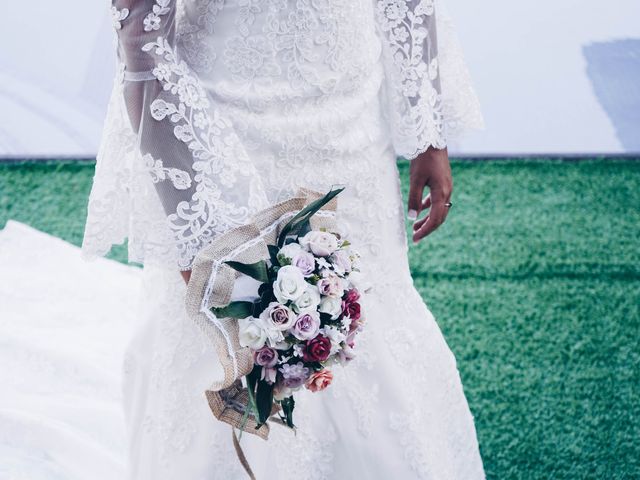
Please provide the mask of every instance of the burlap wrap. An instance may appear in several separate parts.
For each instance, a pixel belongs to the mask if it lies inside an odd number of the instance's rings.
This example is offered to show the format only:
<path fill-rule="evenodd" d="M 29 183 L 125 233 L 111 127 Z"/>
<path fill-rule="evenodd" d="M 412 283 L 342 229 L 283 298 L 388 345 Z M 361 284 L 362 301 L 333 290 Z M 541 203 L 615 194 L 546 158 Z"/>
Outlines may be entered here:
<path fill-rule="evenodd" d="M 212 343 L 223 369 L 223 378 L 214 381 L 206 393 L 210 408 L 217 419 L 238 428 L 266 439 L 269 432 L 268 423 L 256 429 L 256 420 L 252 415 L 248 415 L 243 426 L 243 416 L 248 403 L 248 392 L 242 385 L 241 378 L 250 373 L 254 364 L 250 349 L 239 346 L 238 320 L 229 318 L 217 318 L 209 308 L 226 306 L 230 302 L 235 280 L 240 274 L 224 263 L 229 260 L 250 263 L 269 258 L 267 245 L 274 245 L 283 226 L 297 213 L 309 203 L 322 197 L 320 193 L 302 188 L 294 197 L 263 210 L 255 215 L 251 223 L 228 231 L 199 252 L 194 262 L 186 296 L 186 307 L 189 315 Z M 312 217 L 310 222 L 313 229 L 335 229 L 335 214 L 338 199 L 334 198 Z"/>

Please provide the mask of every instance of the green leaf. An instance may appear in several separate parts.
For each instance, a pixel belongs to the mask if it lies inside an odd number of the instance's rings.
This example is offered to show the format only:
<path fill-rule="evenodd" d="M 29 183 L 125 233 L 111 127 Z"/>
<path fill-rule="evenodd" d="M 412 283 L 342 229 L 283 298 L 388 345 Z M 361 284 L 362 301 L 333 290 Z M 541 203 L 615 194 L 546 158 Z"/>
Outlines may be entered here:
<path fill-rule="evenodd" d="M 216 317 L 223 318 L 230 318 L 243 319 L 252 316 L 254 307 L 254 303 L 246 301 L 235 301 L 224 307 L 215 307 L 211 308 L 212 313 L 216 314 Z"/>
<path fill-rule="evenodd" d="M 249 398 L 249 407 L 251 408 L 252 412 L 256 419 L 258 418 L 258 413 L 257 406 L 255 398 L 256 384 L 260 377 L 260 373 L 262 367 L 255 365 L 251 372 L 245 377 L 247 382 L 247 387 Z"/>
<path fill-rule="evenodd" d="M 282 407 L 283 412 L 285 416 L 287 426 L 294 429 L 295 425 L 293 423 L 292 416 L 293 410 L 295 406 L 295 401 L 291 395 L 280 402 Z"/>
<path fill-rule="evenodd" d="M 259 306 L 259 311 L 260 312 L 256 311 L 256 317 L 265 310 L 270 303 L 275 300 L 275 298 L 271 284 L 262 284 L 266 287 L 260 292 L 259 290 L 260 297 Z"/>
<path fill-rule="evenodd" d="M 260 379 L 257 384 L 256 402 L 258 411 L 258 423 L 261 425 L 267 421 L 271 413 L 273 402 L 273 391 L 274 385 Z"/>
<path fill-rule="evenodd" d="M 246 264 L 239 262 L 234 261 L 230 261 L 224 262 L 232 268 L 253 278 L 261 282 L 265 283 L 269 281 L 267 267 L 267 263 L 263 260 L 258 261 L 258 262 L 250 264 Z"/>
<path fill-rule="evenodd" d="M 275 245 L 268 245 L 268 249 L 272 265 L 279 266 L 279 262 L 277 258 L 278 252 L 279 252 L 279 248 Z"/>
<path fill-rule="evenodd" d="M 342 187 L 329 192 L 321 198 L 311 203 L 301 210 L 282 228 L 278 241 L 278 247 L 282 247 L 288 235 L 290 235 L 295 228 L 299 228 L 299 224 L 307 221 L 325 205 L 345 189 Z"/>
<path fill-rule="evenodd" d="M 291 230 L 289 234 L 289 235 L 293 235 L 298 236 L 298 237 L 303 236 L 310 231 L 311 231 L 310 218 L 307 218 L 297 223 Z"/>

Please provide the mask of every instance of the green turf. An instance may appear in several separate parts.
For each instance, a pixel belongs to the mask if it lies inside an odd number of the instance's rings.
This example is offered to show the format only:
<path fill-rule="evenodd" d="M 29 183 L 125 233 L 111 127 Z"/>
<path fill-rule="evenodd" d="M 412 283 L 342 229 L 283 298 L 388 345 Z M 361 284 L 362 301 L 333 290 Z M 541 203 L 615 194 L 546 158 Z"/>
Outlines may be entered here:
<path fill-rule="evenodd" d="M 476 423 L 488 479 L 640 479 L 640 237 L 640 162 L 611 160 L 582 162 L 524 161 L 471 163 L 454 161 L 455 194 L 449 219 L 443 227 L 422 244 L 411 248 L 410 255 L 415 281 L 440 324 L 456 357 Z M 0 165 L 0 226 L 10 217 L 76 243 L 81 241 L 86 199 L 92 175 L 92 165 L 59 164 L 55 165 Z M 407 165 L 401 165 L 402 182 L 407 183 Z M 125 258 L 122 248 L 113 257 Z"/>

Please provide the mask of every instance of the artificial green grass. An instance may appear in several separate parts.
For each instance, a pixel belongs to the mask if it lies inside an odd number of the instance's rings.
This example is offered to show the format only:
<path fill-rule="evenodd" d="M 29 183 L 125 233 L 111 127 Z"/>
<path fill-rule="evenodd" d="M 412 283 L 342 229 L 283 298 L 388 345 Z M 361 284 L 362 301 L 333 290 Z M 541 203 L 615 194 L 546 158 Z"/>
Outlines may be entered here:
<path fill-rule="evenodd" d="M 82 242 L 88 197 L 94 172 L 95 162 L 60 161 L 54 162 L 0 163 L 0 228 L 3 228 L 8 219 L 16 220 L 80 246 Z M 125 262 L 127 258 L 126 246 L 117 246 L 112 249 L 109 258 Z"/>
<path fill-rule="evenodd" d="M 453 162 L 455 189 L 449 220 L 424 242 L 410 248 L 410 258 L 416 285 L 433 311 L 457 359 L 469 403 L 474 414 L 488 479 L 640 479 L 640 227 L 640 162 L 603 160 L 580 162 L 538 161 Z M 0 165 L 0 227 L 10 217 L 79 244 L 93 169 L 91 164 Z M 407 184 L 407 165 L 399 166 L 405 188 Z M 123 248 L 113 253 L 114 258 L 124 259 Z"/>

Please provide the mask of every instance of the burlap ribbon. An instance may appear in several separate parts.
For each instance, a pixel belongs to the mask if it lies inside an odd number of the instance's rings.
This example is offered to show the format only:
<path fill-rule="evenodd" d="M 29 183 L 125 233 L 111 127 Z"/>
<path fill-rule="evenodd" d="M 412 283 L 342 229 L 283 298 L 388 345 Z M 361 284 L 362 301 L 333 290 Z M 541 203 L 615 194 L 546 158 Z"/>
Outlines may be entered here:
<path fill-rule="evenodd" d="M 208 403 L 215 417 L 232 426 L 267 440 L 270 428 L 267 423 L 256 429 L 257 423 L 253 415 L 244 416 L 248 405 L 248 393 L 240 379 L 252 371 L 254 364 L 252 350 L 240 346 L 237 319 L 218 318 L 209 310 L 213 307 L 223 307 L 230 303 L 235 280 L 240 274 L 223 262 L 231 260 L 250 264 L 270 257 L 267 245 L 275 245 L 282 227 L 297 213 L 309 203 L 322 197 L 321 193 L 301 188 L 295 196 L 281 203 L 276 204 L 254 215 L 252 223 L 228 231 L 199 252 L 194 262 L 186 296 L 187 312 L 212 343 L 223 369 L 223 378 L 214 381 L 206 392 Z M 310 219 L 312 229 L 335 229 L 335 213 L 338 201 L 334 198 Z M 234 444 L 238 450 L 237 440 L 234 432 Z M 238 455 L 242 461 L 244 456 L 240 449 Z M 243 465 L 248 468 L 245 458 Z"/>

